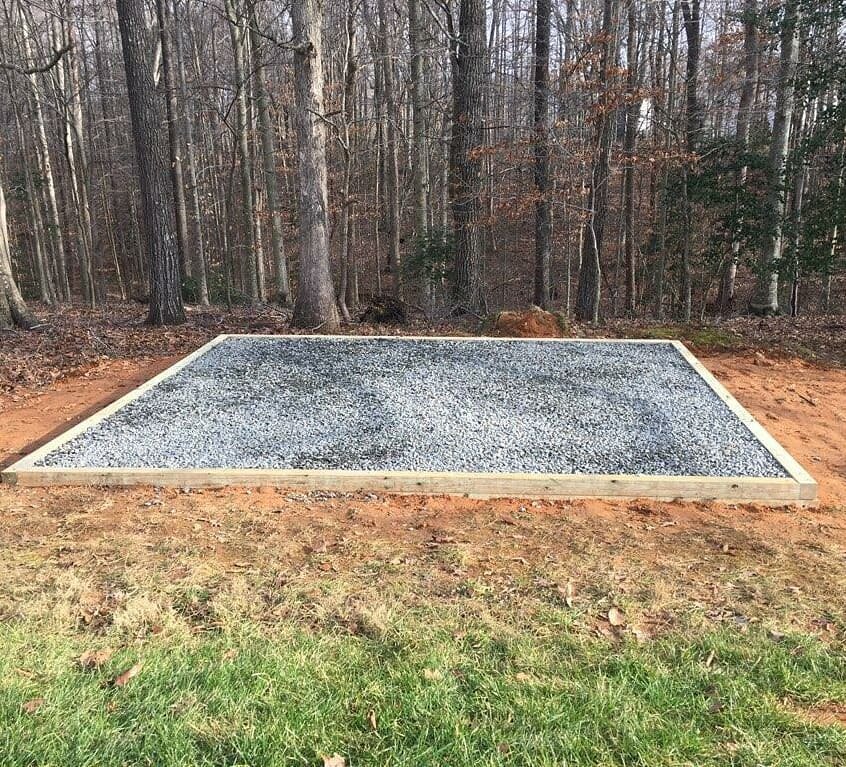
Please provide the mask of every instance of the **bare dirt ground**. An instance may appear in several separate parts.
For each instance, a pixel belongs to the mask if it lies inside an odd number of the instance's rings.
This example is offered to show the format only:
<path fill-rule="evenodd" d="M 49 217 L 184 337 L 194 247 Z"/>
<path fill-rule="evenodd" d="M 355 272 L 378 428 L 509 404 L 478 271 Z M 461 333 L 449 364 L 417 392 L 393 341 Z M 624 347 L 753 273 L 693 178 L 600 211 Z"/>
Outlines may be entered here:
<path fill-rule="evenodd" d="M 705 364 L 820 482 L 820 505 L 809 509 L 772 509 L 750 505 L 583 500 L 560 502 L 324 493 L 300 494 L 279 489 L 161 490 L 150 488 L 0 488 L 0 618 L 50 612 L 74 627 L 120 626 L 132 638 L 182 625 L 200 629 L 235 614 L 270 622 L 295 615 L 317 625 L 328 621 L 358 631 L 379 620 L 381 613 L 445 601 L 496 620 L 506 611 L 541 609 L 545 603 L 572 604 L 576 622 L 589 631 L 610 632 L 604 618 L 610 605 L 619 605 L 628 613 L 626 628 L 642 640 L 693 622 L 726 623 L 741 630 L 758 621 L 777 633 L 796 629 L 842 640 L 846 632 L 846 370 L 785 355 L 746 350 L 699 355 Z M 137 347 L 125 358 L 100 357 L 63 372 L 52 385 L 37 375 L 30 386 L 17 384 L 0 397 L 0 465 L 6 465 L 174 362 L 174 351 L 139 357 Z"/>

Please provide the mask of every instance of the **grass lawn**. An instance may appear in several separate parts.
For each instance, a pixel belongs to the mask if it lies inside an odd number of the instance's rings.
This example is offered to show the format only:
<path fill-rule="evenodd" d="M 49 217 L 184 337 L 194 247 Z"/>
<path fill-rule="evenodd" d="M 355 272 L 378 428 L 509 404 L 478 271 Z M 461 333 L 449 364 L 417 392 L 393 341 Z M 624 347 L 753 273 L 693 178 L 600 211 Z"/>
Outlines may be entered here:
<path fill-rule="evenodd" d="M 372 633 L 316 632 L 293 626 L 261 627 L 249 624 L 235 631 L 225 629 L 177 639 L 153 637 L 121 648 L 97 668 L 82 668 L 78 656 L 107 647 L 81 634 L 48 632 L 26 622 L 4 625 L 0 631 L 0 750 L 3 767 L 31 765 L 251 765 L 322 765 L 322 757 L 338 754 L 350 765 L 741 765 L 846 765 L 846 729 L 828 723 L 820 712 L 846 698 L 846 658 L 835 648 L 808 638 L 726 630 L 667 636 L 652 642 L 584 636 L 572 628 L 568 612 L 550 609 L 526 632 L 503 625 L 498 631 L 448 613 L 411 616 Z M 133 666 L 138 674 L 121 686 L 113 680 Z"/>
<path fill-rule="evenodd" d="M 468 765 L 812 767 L 846 765 L 846 522 L 840 510 L 768 510 L 710 505 L 579 502 L 537 503 L 314 493 L 78 488 L 0 490 L 0 767 L 252 767 L 341 765 Z"/>

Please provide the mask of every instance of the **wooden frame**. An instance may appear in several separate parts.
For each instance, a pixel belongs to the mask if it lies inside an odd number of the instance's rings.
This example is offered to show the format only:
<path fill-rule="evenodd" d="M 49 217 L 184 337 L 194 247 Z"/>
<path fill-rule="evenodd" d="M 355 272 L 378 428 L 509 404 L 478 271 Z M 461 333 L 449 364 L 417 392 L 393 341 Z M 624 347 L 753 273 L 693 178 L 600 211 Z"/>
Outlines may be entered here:
<path fill-rule="evenodd" d="M 786 471 L 788 477 L 776 478 L 689 476 L 557 474 L 320 470 L 254 469 L 67 468 L 36 466 L 40 459 L 145 393 L 225 340 L 249 335 L 222 334 L 153 378 L 10 466 L 1 476 L 5 482 L 27 486 L 64 485 L 145 485 L 186 487 L 257 486 L 280 486 L 306 490 L 377 491 L 468 495 L 472 497 L 617 498 L 647 497 L 664 500 L 683 499 L 765 503 L 773 505 L 806 504 L 816 499 L 817 483 L 718 381 L 681 342 L 658 339 L 530 339 L 545 343 L 571 343 L 594 342 L 671 344 Z M 380 339 L 523 341 L 494 337 L 261 335 L 256 338 L 319 338 L 325 340 Z"/>

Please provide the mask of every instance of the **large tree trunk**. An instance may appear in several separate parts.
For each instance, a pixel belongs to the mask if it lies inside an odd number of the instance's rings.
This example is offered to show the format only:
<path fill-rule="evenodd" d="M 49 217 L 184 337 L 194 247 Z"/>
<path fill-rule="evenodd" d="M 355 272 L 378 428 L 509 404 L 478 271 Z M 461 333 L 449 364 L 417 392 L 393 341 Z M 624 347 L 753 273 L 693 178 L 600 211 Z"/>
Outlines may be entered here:
<path fill-rule="evenodd" d="M 271 241 L 272 257 L 275 270 L 275 300 L 283 306 L 291 305 L 291 297 L 287 261 L 284 249 L 283 228 L 276 173 L 276 152 L 269 100 L 266 92 L 264 63 L 255 5 L 253 2 L 250 13 L 250 39 L 254 65 L 254 92 L 258 117 L 263 170 L 271 227 Z"/>
<path fill-rule="evenodd" d="M 150 292 L 148 322 L 157 325 L 182 323 L 185 319 L 180 286 L 180 274 L 174 215 L 173 189 L 169 175 L 169 161 L 166 138 L 163 131 L 164 117 L 160 98 L 156 90 L 146 34 L 145 3 L 141 0 L 116 0 L 129 100 L 132 133 L 135 145 L 141 195 L 144 236 L 149 257 L 149 276 Z"/>
<path fill-rule="evenodd" d="M 685 92 L 685 140 L 687 153 L 691 157 L 696 153 L 703 124 L 701 106 L 698 96 L 699 67 L 701 50 L 700 7 L 700 0 L 682 0 L 681 5 L 687 42 L 687 50 Z M 692 269 L 690 261 L 691 242 L 690 233 L 693 225 L 692 216 L 692 207 L 689 191 L 690 159 L 683 169 L 683 184 L 682 188 L 684 225 L 684 239 L 682 245 L 681 281 L 682 317 L 685 322 L 689 322 L 692 314 Z"/>
<path fill-rule="evenodd" d="M 193 276 L 192 260 L 189 254 L 187 211 L 181 151 L 182 143 L 181 132 L 178 117 L 178 107 L 176 91 L 176 75 L 172 50 L 170 15 L 167 5 L 171 0 L 156 0 L 156 9 L 161 49 L 161 61 L 166 93 L 166 108 L 170 162 L 170 171 L 173 190 L 176 225 L 178 257 L 185 277 Z"/>
<path fill-rule="evenodd" d="M 548 308 L 550 300 L 550 261 L 552 218 L 550 193 L 549 90 L 549 59 L 551 0 L 536 0 L 534 88 L 534 128 L 535 132 L 534 159 L 534 177 L 537 199 L 535 203 L 535 248 L 534 303 L 544 309 Z"/>
<path fill-rule="evenodd" d="M 482 165 L 481 150 L 484 145 L 484 127 L 487 72 L 486 29 L 486 0 L 459 0 L 459 32 L 453 43 L 453 106 L 450 160 L 450 191 L 454 228 L 455 290 L 457 299 L 470 311 L 484 312 L 486 308 L 482 282 L 483 239 L 482 204 Z"/>
<path fill-rule="evenodd" d="M 594 158 L 588 192 L 587 213 L 582 239 L 581 260 L 575 310 L 576 318 L 581 321 L 598 322 L 599 316 L 601 288 L 601 256 L 607 212 L 610 168 L 610 157 L 615 114 L 609 89 L 610 69 L 615 64 L 617 48 L 615 19 L 617 14 L 617 0 L 604 0 L 599 80 L 599 113 L 596 126 Z"/>
<path fill-rule="evenodd" d="M 799 17 L 798 0 L 789 0 L 785 3 L 780 36 L 780 60 L 777 83 L 776 107 L 768 163 L 767 230 L 758 261 L 758 274 L 755 292 L 750 308 L 753 313 L 764 316 L 777 314 L 779 310 L 778 295 L 778 266 L 781 256 L 783 233 L 782 221 L 785 207 L 785 175 L 791 131 L 791 124 L 794 105 L 795 81 L 799 49 Z"/>
<path fill-rule="evenodd" d="M 294 0 L 291 8 L 294 43 L 295 110 L 294 121 L 298 147 L 299 207 L 299 284 L 292 323 L 298 327 L 335 333 L 340 327 L 331 275 L 328 242 L 328 216 L 326 148 L 323 99 L 322 0 Z"/>
<path fill-rule="evenodd" d="M 36 319 L 29 310 L 22 296 L 12 273 L 11 254 L 6 213 L 6 205 L 3 187 L 0 182 L 0 327 L 7 327 L 15 325 L 24 329 L 30 329 L 38 324 Z"/>

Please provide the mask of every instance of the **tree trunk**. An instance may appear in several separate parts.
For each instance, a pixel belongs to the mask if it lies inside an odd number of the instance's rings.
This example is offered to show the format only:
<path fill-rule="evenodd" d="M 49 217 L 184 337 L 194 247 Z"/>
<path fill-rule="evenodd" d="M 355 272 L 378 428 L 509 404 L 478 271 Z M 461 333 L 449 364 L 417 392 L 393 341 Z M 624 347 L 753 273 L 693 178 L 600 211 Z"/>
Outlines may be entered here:
<path fill-rule="evenodd" d="M 534 303 L 545 310 L 550 302 L 550 259 L 552 222 L 550 168 L 549 115 L 549 57 L 551 0 L 536 0 L 534 67 L 534 129 L 535 133 L 534 156 L 534 179 L 537 198 L 535 204 L 535 248 Z"/>
<path fill-rule="evenodd" d="M 587 215 L 582 239 L 581 260 L 575 310 L 576 318 L 581 321 L 599 322 L 601 287 L 601 255 L 608 204 L 611 147 L 613 135 L 615 111 L 609 87 L 610 71 L 616 60 L 616 25 L 617 5 L 616 0 L 604 0 L 603 9 L 602 38 L 599 79 L 599 110 L 595 138 L 594 159 L 588 192 Z"/>
<path fill-rule="evenodd" d="M 686 322 L 690 321 L 692 313 L 692 269 L 690 261 L 692 217 L 692 208 L 689 191 L 690 163 L 697 150 L 703 122 L 698 92 L 699 67 L 701 49 L 700 0 L 682 0 L 681 5 L 687 42 L 686 76 L 685 83 L 685 138 L 686 150 L 689 156 L 683 169 L 683 184 L 682 188 L 684 227 L 684 240 L 682 245 L 681 284 L 682 308 L 682 319 Z"/>
<path fill-rule="evenodd" d="M 191 277 L 193 273 L 192 260 L 189 254 L 187 211 L 181 152 L 182 142 L 178 113 L 176 76 L 172 51 L 171 22 L 168 4 L 171 0 L 156 0 L 156 10 L 161 46 L 161 63 L 166 95 L 165 99 L 167 120 L 170 163 L 170 172 L 173 191 L 176 226 L 178 259 L 185 277 Z"/>
<path fill-rule="evenodd" d="M 629 0 L 627 11 L 627 80 L 626 85 L 627 97 L 626 120 L 624 142 L 624 153 L 625 161 L 623 181 L 624 211 L 623 231 L 625 264 L 625 310 L 629 316 L 634 316 L 636 309 L 636 267 L 635 218 L 635 168 L 637 145 L 638 126 L 641 109 L 641 100 L 639 95 L 640 81 L 640 57 L 638 37 L 638 18 L 635 0 Z"/>
<path fill-rule="evenodd" d="M 454 230 L 455 290 L 457 299 L 470 311 L 483 313 L 486 309 L 482 283 L 483 238 L 482 205 L 482 159 L 480 155 L 484 142 L 485 101 L 487 76 L 486 25 L 486 0 L 460 0 L 458 37 L 453 42 L 452 70 L 453 74 L 453 106 L 450 160 L 450 191 Z"/>
<path fill-rule="evenodd" d="M 745 0 L 743 21 L 744 25 L 744 79 L 737 116 L 736 134 L 737 151 L 744 156 L 748 151 L 749 145 L 751 116 L 759 72 L 759 64 L 758 15 L 757 0 Z M 729 312 L 733 306 L 735 293 L 735 284 L 741 244 L 736 236 L 732 243 L 731 259 L 727 265 L 721 284 L 717 302 L 722 314 Z M 737 185 L 741 189 L 745 186 L 749 167 L 744 163 L 737 172 Z"/>
<path fill-rule="evenodd" d="M 414 235 L 418 242 L 424 240 L 428 234 L 429 206 L 428 200 L 429 188 L 429 166 L 428 145 L 426 133 L 426 110 L 424 94 L 424 56 L 422 40 L 422 21 L 420 13 L 420 0 L 408 0 L 409 31 L 412 125 L 412 143 L 414 210 Z"/>
<path fill-rule="evenodd" d="M 194 230 L 194 241 L 192 251 L 194 258 L 192 273 L 196 282 L 197 300 L 201 306 L 209 306 L 208 282 L 205 249 L 205 240 L 202 227 L 202 219 L 200 205 L 200 194 L 196 166 L 194 134 L 194 122 L 193 103 L 187 85 L 181 29 L 177 23 L 175 30 L 176 57 L 178 64 L 179 84 L 185 132 L 185 142 L 191 200 L 192 221 Z"/>
<path fill-rule="evenodd" d="M 780 60 L 777 83 L 776 107 L 768 163 L 767 219 L 768 228 L 758 258 L 758 275 L 754 297 L 749 308 L 755 314 L 766 316 L 777 314 L 779 310 L 778 295 L 778 267 L 781 256 L 783 227 L 782 222 L 785 206 L 785 175 L 790 138 L 792 116 L 794 104 L 795 80 L 799 49 L 799 17 L 798 0 L 789 0 L 785 3 L 780 36 Z"/>
<path fill-rule="evenodd" d="M 67 258 L 65 248 L 62 223 L 59 213 L 56 188 L 44 116 L 42 91 L 39 75 L 32 73 L 28 77 L 32 92 L 36 125 L 34 129 L 37 141 L 39 164 L 44 184 L 47 207 L 48 228 L 54 256 L 57 276 L 57 291 L 60 299 L 70 300 L 70 290 L 67 271 Z M 22 13 L 23 43 L 25 56 L 31 61 L 31 50 L 30 39 L 32 35 L 30 23 L 26 13 Z"/>
<path fill-rule="evenodd" d="M 248 140 L 249 128 L 247 109 L 247 81 L 245 71 L 245 57 L 242 25 L 236 12 L 233 0 L 225 0 L 226 15 L 229 22 L 230 36 L 233 52 L 236 89 L 236 129 L 240 160 L 240 170 L 242 194 L 244 232 L 246 239 L 246 251 L 243 261 L 245 268 L 246 295 L 252 303 L 260 299 L 256 253 L 256 228 L 251 159 Z"/>
<path fill-rule="evenodd" d="M 275 272 L 275 300 L 283 306 L 290 306 L 291 298 L 287 260 L 284 248 L 283 227 L 276 172 L 276 152 L 269 100 L 267 96 L 265 82 L 265 72 L 257 19 L 254 2 L 251 6 L 250 23 L 250 34 L 251 48 L 254 61 L 254 93 L 258 117 L 264 180 L 267 196 L 268 211 L 270 215 L 272 256 Z"/>
<path fill-rule="evenodd" d="M 36 326 L 38 322 L 29 310 L 20 292 L 12 272 L 11 254 L 6 213 L 6 202 L 2 183 L 0 183 L 0 327 L 15 325 L 23 329 L 30 329 Z"/>
<path fill-rule="evenodd" d="M 173 190 L 170 177 L 166 137 L 162 129 L 164 121 L 163 109 L 155 85 L 150 53 L 146 41 L 145 3 L 141 0 L 116 0 L 129 100 L 132 133 L 135 145 L 141 195 L 144 236 L 149 254 L 149 276 L 150 292 L 148 322 L 155 325 L 184 323 L 185 318 L 180 287 L 180 275 L 174 214 Z"/>
<path fill-rule="evenodd" d="M 386 112 L 385 175 L 385 191 L 387 200 L 388 262 L 392 277 L 392 292 L 399 297 L 402 292 L 401 260 L 400 251 L 400 214 L 397 121 L 398 117 L 394 79 L 394 64 L 393 47 L 389 29 L 393 28 L 387 17 L 386 0 L 378 0 L 377 6 L 379 21 L 379 55 L 381 59 L 383 76 L 383 88 Z"/>
<path fill-rule="evenodd" d="M 340 327 L 331 275 L 328 242 L 328 204 L 325 125 L 323 119 L 322 0 L 294 0 L 291 10 L 294 46 L 295 107 L 294 120 L 298 149 L 299 207 L 299 284 L 292 322 L 296 327 L 335 333 Z"/>

